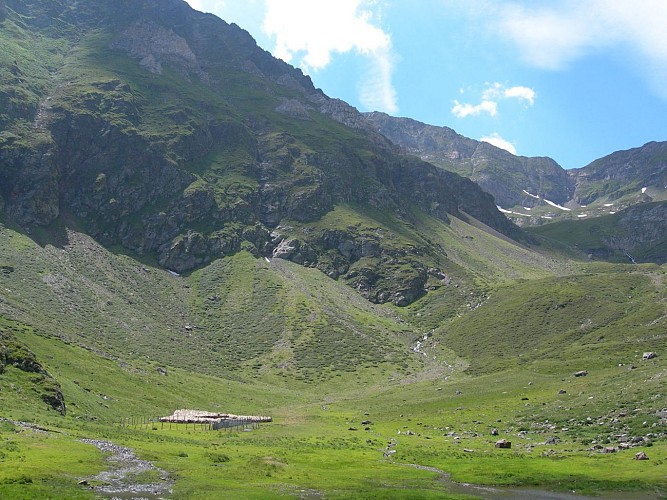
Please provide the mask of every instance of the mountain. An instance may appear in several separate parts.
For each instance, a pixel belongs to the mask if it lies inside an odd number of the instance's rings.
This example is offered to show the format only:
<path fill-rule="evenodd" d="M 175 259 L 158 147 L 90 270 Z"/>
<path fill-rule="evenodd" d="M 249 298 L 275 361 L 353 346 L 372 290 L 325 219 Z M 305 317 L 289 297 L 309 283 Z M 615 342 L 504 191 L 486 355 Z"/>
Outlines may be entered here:
<path fill-rule="evenodd" d="M 664 245 L 664 203 L 646 203 L 571 227 L 558 223 L 522 230 L 497 210 L 493 197 L 472 181 L 409 154 L 368 124 L 367 117 L 343 101 L 327 97 L 302 73 L 258 48 L 247 32 L 176 0 L 0 0 L 0 498 L 308 498 L 427 498 L 488 496 L 489 487 L 507 497 L 570 498 L 573 492 L 621 498 L 662 497 L 667 491 L 662 464 L 667 457 L 665 264 L 658 264 Z M 159 420 L 182 407 L 220 414 L 272 416 L 272 422 L 214 430 L 202 423 Z M 482 144 L 477 155 L 505 155 Z M 635 229 L 648 236 L 637 244 Z"/>
<path fill-rule="evenodd" d="M 650 142 L 641 147 L 616 152 L 599 159 L 580 169 L 574 169 L 567 172 L 571 187 L 571 198 L 580 205 L 587 205 L 602 200 L 613 202 L 625 206 L 636 203 L 665 200 L 667 187 L 667 142 Z"/>
<path fill-rule="evenodd" d="M 468 180 L 399 152 L 380 135 L 342 126 L 332 118 L 339 104 L 314 88 L 309 78 L 257 47 L 248 33 L 211 15 L 196 12 L 180 0 L 160 2 L 60 2 L 7 1 L 2 60 L 0 159 L 1 205 L 8 221 L 30 230 L 55 224 L 75 225 L 107 246 L 119 245 L 139 255 L 155 258 L 160 265 L 180 273 L 245 249 L 259 256 L 285 258 L 321 269 L 334 278 L 342 275 L 374 301 L 407 304 L 423 293 L 428 267 L 415 256 L 430 251 L 412 244 L 394 247 L 376 234 L 358 232 L 343 221 L 340 227 L 296 229 L 296 225 L 315 224 L 338 206 L 349 204 L 359 211 L 377 210 L 390 212 L 409 225 L 414 209 L 447 222 L 450 216 L 470 217 L 508 236 L 522 239 L 521 232 L 496 210 L 493 199 Z M 360 259 L 367 261 L 351 274 L 348 269 Z"/>
<path fill-rule="evenodd" d="M 509 211 L 508 215 L 516 222 L 523 225 L 527 217 L 534 216 L 530 223 L 545 223 L 544 215 L 549 219 L 580 215 L 576 208 L 595 208 L 595 215 L 620 210 L 634 204 L 667 199 L 667 179 L 665 171 L 665 154 L 667 142 L 652 142 L 640 147 L 613 153 L 579 169 L 565 170 L 550 158 L 517 156 L 487 143 L 463 137 L 450 128 L 427 125 L 412 119 L 392 117 L 384 113 L 375 112 L 362 115 L 366 126 L 380 133 L 409 153 L 413 154 L 442 168 L 456 172 L 473 180 L 494 197 L 499 206 L 509 208 L 519 207 L 519 212 Z M 552 213 L 542 211 L 527 213 L 521 207 L 532 209 L 543 207 Z M 569 208 L 569 210 L 553 210 L 554 204 Z"/>
<path fill-rule="evenodd" d="M 380 112 L 363 114 L 369 125 L 411 154 L 415 155 L 442 168 L 456 172 L 473 180 L 485 190 L 493 195 L 497 203 L 503 207 L 526 206 L 532 207 L 536 203 L 535 198 L 527 195 L 525 191 L 536 194 L 560 204 L 566 203 L 568 199 L 568 180 L 566 171 L 550 158 L 532 158 L 517 156 L 490 144 L 463 137 L 450 128 L 427 125 L 409 118 L 395 118 Z"/>

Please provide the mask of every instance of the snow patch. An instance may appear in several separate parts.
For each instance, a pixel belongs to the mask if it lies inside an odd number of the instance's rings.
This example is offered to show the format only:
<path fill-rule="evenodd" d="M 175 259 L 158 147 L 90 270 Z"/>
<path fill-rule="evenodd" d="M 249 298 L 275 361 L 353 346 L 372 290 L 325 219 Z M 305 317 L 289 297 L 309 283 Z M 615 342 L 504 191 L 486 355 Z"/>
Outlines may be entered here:
<path fill-rule="evenodd" d="M 648 187 L 643 187 L 641 191 L 642 195 L 643 194 L 646 192 L 647 188 Z"/>
<path fill-rule="evenodd" d="M 546 219 L 553 219 L 553 217 L 549 216 L 541 216 L 541 218 Z"/>
<path fill-rule="evenodd" d="M 584 218 L 588 216 L 588 214 L 580 214 L 576 216 L 579 218 Z"/>
<path fill-rule="evenodd" d="M 529 214 L 525 214 L 504 209 L 498 205 L 497 204 L 497 209 L 501 212 L 507 214 L 517 215 L 526 217 L 530 217 L 530 215 Z"/>
<path fill-rule="evenodd" d="M 530 196 L 536 199 L 540 199 L 540 196 L 532 194 L 526 190 L 524 188 L 523 192 L 529 196 Z"/>
<path fill-rule="evenodd" d="M 533 208 L 527 207 L 524 206 L 523 208 L 528 211 L 531 211 L 532 209 Z"/>
<path fill-rule="evenodd" d="M 613 214 L 612 215 L 616 213 L 616 211 L 610 211 L 609 214 Z"/>
<path fill-rule="evenodd" d="M 571 209 L 564 207 L 553 202 L 549 200 L 545 199 L 544 200 L 545 202 L 550 205 L 556 208 L 558 208 L 564 211 L 571 211 Z"/>
<path fill-rule="evenodd" d="M 268 263 L 270 263 L 270 259 L 268 257 L 264 257 L 265 261 Z"/>

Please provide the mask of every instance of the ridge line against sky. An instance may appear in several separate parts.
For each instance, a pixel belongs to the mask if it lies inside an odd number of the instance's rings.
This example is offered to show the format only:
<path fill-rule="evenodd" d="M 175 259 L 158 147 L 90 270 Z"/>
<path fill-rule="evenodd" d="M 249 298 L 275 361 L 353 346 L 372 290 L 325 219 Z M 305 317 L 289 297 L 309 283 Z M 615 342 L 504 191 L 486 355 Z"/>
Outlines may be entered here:
<path fill-rule="evenodd" d="M 194 9 L 212 13 L 249 31 L 261 47 L 304 71 L 329 96 L 345 100 L 362 111 L 380 110 L 396 116 L 406 116 L 429 124 L 447 126 L 468 137 L 489 142 L 515 154 L 552 157 L 566 168 L 581 167 L 614 151 L 640 146 L 647 142 L 667 140 L 667 41 L 664 28 L 667 24 L 667 2 L 663 0 L 563 0 L 541 1 L 511 0 L 203 0 L 187 0 Z"/>

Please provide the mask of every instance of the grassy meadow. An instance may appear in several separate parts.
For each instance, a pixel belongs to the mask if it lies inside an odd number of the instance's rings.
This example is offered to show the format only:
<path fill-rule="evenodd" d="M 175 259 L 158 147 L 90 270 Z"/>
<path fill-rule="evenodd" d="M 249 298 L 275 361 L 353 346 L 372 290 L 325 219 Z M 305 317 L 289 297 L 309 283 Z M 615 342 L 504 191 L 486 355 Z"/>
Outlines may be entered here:
<path fill-rule="evenodd" d="M 39 244 L 26 235 L 4 226 L 0 248 L 0 330 L 32 353 L 50 377 L 46 379 L 8 364 L 0 376 L 0 495 L 4 498 L 94 498 L 95 475 L 110 467 L 98 449 L 80 440 L 92 437 L 128 447 L 170 475 L 174 498 L 270 498 L 323 496 L 327 498 L 463 498 L 482 494 L 461 483 L 496 486 L 507 494 L 528 490 L 654 498 L 667 494 L 664 398 L 666 337 L 665 266 L 575 263 L 506 242 L 454 219 L 448 227 L 426 217 L 405 228 L 403 245 L 429 234 L 427 243 L 448 249 L 441 264 L 452 276 L 451 284 L 434 289 L 409 307 L 370 304 L 343 282 L 332 280 L 321 272 L 278 260 L 267 262 L 244 253 L 217 261 L 186 276 L 175 276 L 124 254 L 109 252 L 81 233 L 66 229 L 59 245 Z M 151 423 L 126 427 L 121 422 L 168 415 L 178 407 L 245 414 L 271 415 L 274 421 L 247 432 L 203 431 L 200 427 Z M 39 399 L 43 384 L 52 379 L 60 385 L 68 410 L 63 417 Z M 332 224 L 355 223 L 359 230 L 372 230 L 378 223 L 342 208 L 330 214 Z M 512 442 L 510 450 L 493 447 L 502 438 Z M 620 443 L 642 438 L 633 448 L 619 449 Z M 649 461 L 632 460 L 638 451 L 646 451 Z M 645 351 L 659 352 L 655 359 L 641 360 Z M 604 446 L 615 446 L 617 453 L 601 453 Z M 588 370 L 587 377 L 574 377 L 578 370 Z"/>

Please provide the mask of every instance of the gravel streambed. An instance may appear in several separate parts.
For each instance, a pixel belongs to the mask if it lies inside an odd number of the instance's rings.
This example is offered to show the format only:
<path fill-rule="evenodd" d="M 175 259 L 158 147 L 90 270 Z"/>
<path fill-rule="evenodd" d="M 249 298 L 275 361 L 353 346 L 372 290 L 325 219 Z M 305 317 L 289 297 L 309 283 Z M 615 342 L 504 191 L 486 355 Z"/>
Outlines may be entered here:
<path fill-rule="evenodd" d="M 173 481 L 169 477 L 167 472 L 156 467 L 149 461 L 139 459 L 131 449 L 106 441 L 90 439 L 81 439 L 82 442 L 93 445 L 103 452 L 108 453 L 107 461 L 111 468 L 81 482 L 84 486 L 90 482 L 101 482 L 105 484 L 92 487 L 96 493 L 114 499 L 156 499 L 167 498 L 172 492 Z M 142 482 L 140 476 L 149 471 L 156 471 L 160 482 Z"/>

